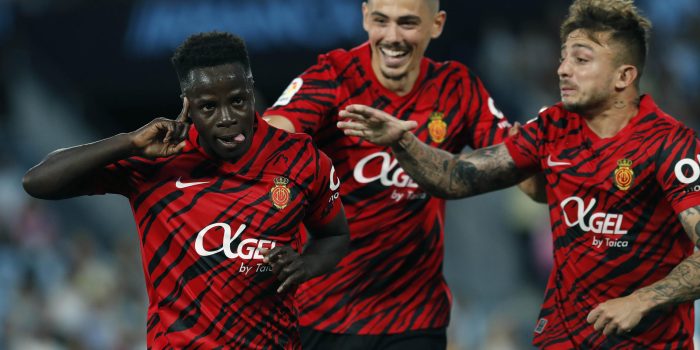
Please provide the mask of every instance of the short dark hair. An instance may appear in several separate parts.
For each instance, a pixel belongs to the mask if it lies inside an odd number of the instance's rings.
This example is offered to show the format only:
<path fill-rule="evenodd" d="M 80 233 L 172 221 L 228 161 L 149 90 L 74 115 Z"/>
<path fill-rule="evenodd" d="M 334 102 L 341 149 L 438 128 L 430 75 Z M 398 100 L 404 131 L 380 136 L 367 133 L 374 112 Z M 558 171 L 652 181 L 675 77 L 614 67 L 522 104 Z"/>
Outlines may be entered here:
<path fill-rule="evenodd" d="M 642 16 L 632 0 L 575 0 L 569 9 L 568 15 L 562 24 L 560 33 L 561 41 L 565 42 L 569 34 L 574 31 L 580 29 L 596 42 L 595 33 L 610 32 L 612 41 L 622 44 L 622 52 L 617 58 L 619 62 L 636 66 L 640 78 L 645 64 L 648 48 L 649 32 L 651 28 L 651 23 L 646 17 Z"/>
<path fill-rule="evenodd" d="M 190 71 L 196 68 L 212 67 L 225 64 L 238 63 L 242 65 L 249 77 L 251 73 L 249 56 L 243 39 L 238 36 L 229 33 L 213 31 L 191 35 L 176 49 L 171 59 L 171 61 L 177 73 L 181 83 L 186 79 Z"/>
<path fill-rule="evenodd" d="M 433 13 L 437 13 L 439 11 L 440 5 L 440 1 L 438 0 L 425 0 Z M 372 0 L 366 0 L 367 4 L 368 3 Z"/>

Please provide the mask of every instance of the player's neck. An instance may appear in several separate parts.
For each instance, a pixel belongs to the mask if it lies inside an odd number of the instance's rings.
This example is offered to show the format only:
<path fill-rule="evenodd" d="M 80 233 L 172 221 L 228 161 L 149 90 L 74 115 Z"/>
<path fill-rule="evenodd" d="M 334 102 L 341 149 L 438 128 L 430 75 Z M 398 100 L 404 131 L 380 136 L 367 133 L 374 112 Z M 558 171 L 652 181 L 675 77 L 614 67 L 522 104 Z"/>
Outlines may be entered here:
<path fill-rule="evenodd" d="M 397 95 L 400 96 L 404 96 L 410 93 L 418 78 L 420 71 L 419 69 L 415 69 L 409 72 L 399 79 L 391 79 L 384 76 L 378 68 L 376 70 L 373 66 L 373 70 L 376 77 L 380 84 Z"/>
<path fill-rule="evenodd" d="M 601 108 L 600 110 L 589 113 L 582 114 L 587 125 L 595 134 L 601 138 L 609 138 L 614 136 L 629 124 L 630 120 L 638 114 L 640 97 L 635 95 L 626 97 L 620 96 L 612 100 Z"/>

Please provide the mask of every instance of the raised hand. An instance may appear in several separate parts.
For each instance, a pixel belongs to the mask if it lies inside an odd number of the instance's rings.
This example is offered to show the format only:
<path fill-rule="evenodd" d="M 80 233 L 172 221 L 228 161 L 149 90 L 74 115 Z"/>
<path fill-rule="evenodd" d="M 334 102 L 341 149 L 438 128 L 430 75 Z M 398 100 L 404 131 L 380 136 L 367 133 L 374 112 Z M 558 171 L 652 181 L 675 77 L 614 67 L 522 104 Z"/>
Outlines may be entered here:
<path fill-rule="evenodd" d="M 179 115 L 175 120 L 164 118 L 156 118 L 144 126 L 130 134 L 131 138 L 131 142 L 137 155 L 149 158 L 166 157 L 179 153 L 185 145 L 185 139 L 190 125 L 187 121 L 189 106 L 188 98 L 184 97 L 182 109 Z"/>
<path fill-rule="evenodd" d="M 418 124 L 414 121 L 403 121 L 383 111 L 368 106 L 355 104 L 346 106 L 348 107 L 338 113 L 341 118 L 347 118 L 349 121 L 341 121 L 336 124 L 347 135 L 360 137 L 375 144 L 387 146 L 396 144 L 402 137 L 405 132 L 415 129 Z"/>
<path fill-rule="evenodd" d="M 277 290 L 278 294 L 290 290 L 309 279 L 311 275 L 302 256 L 289 246 L 278 246 L 273 249 L 261 249 L 260 251 L 264 258 L 263 261 L 271 266 L 273 272 L 281 283 Z"/>

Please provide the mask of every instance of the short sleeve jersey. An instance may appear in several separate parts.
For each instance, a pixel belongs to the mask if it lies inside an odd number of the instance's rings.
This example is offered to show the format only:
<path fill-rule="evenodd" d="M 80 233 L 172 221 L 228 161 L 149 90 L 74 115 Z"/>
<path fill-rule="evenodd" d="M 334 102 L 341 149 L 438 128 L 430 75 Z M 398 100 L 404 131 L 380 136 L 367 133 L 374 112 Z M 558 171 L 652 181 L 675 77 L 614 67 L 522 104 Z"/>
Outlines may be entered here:
<path fill-rule="evenodd" d="M 693 253 L 693 244 L 686 234 L 678 218 L 679 213 L 700 203 L 700 145 L 694 132 L 660 110 L 650 96 L 642 96 L 638 112 L 620 132 L 609 138 L 599 138 L 579 115 L 565 110 L 560 103 L 540 113 L 539 117 L 524 126 L 520 134 L 508 139 L 505 144 L 518 167 L 543 171 L 547 180 L 547 189 L 554 246 L 554 267 L 550 275 L 540 315 L 535 330 L 534 344 L 541 349 L 632 349 L 692 349 L 694 316 L 692 303 L 685 303 L 647 314 L 633 332 L 605 337 L 586 322 L 587 314 L 599 304 L 608 300 L 628 295 L 667 276 L 673 268 Z"/>
<path fill-rule="evenodd" d="M 126 196 L 130 201 L 140 237 L 142 259 L 149 300 L 147 332 L 148 349 L 299 349 L 298 321 L 294 304 L 293 292 L 277 293 L 278 281 L 268 265 L 263 263 L 259 249 L 286 245 L 300 251 L 300 227 L 304 222 L 322 225 L 332 221 L 342 206 L 337 198 L 338 178 L 330 179 L 333 169 L 330 159 L 316 148 L 309 136 L 291 134 L 272 128 L 258 118 L 250 149 L 237 161 L 223 161 L 212 158 L 200 146 L 196 129 L 191 127 L 185 149 L 177 155 L 153 160 L 135 157 L 126 159 L 107 166 L 88 184 L 95 193 L 117 193 Z"/>
<path fill-rule="evenodd" d="M 317 63 L 294 80 L 265 115 L 282 115 L 292 122 L 297 131 L 311 134 L 321 149 L 332 158 L 342 182 L 341 197 L 347 213 L 351 234 L 351 251 L 333 272 L 304 284 L 299 288 L 300 323 L 305 326 L 328 332 L 350 334 L 387 334 L 421 329 L 445 327 L 448 323 L 451 297 L 442 273 L 443 251 L 444 200 L 430 197 L 403 171 L 388 147 L 377 146 L 354 137 L 345 136 L 336 126 L 339 110 L 350 104 L 363 104 L 380 109 L 403 120 L 412 120 L 419 123 L 415 133 L 423 142 L 456 154 L 467 145 L 478 148 L 501 142 L 507 134 L 509 124 L 498 110 L 478 77 L 460 63 L 448 61 L 439 63 L 426 59 L 421 60 L 419 76 L 412 90 L 404 96 L 397 95 L 380 84 L 372 70 L 370 45 L 364 44 L 349 51 L 337 50 L 320 56 Z"/>

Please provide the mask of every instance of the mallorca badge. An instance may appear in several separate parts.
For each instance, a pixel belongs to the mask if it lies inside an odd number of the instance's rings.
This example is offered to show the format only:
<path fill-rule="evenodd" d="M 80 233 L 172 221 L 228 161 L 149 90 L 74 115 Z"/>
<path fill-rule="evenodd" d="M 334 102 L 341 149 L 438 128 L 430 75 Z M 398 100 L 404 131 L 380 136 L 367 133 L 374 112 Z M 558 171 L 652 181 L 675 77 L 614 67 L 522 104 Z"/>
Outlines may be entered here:
<path fill-rule="evenodd" d="M 614 172 L 614 181 L 617 188 L 623 191 L 627 191 L 631 186 L 633 182 L 634 178 L 634 172 L 631 168 L 633 162 L 628 159 L 624 158 L 617 161 L 618 166 Z"/>
<path fill-rule="evenodd" d="M 447 124 L 443 120 L 444 114 L 439 112 L 433 112 L 429 118 L 430 120 L 428 127 L 429 133 L 432 140 L 437 143 L 440 143 L 444 141 L 446 136 L 447 130 Z"/>
<path fill-rule="evenodd" d="M 275 185 L 270 189 L 270 198 L 274 206 L 275 207 L 280 210 L 284 209 L 289 203 L 291 196 L 291 192 L 288 186 L 289 182 L 288 178 L 280 176 L 281 177 L 276 177 L 273 181 Z"/>

